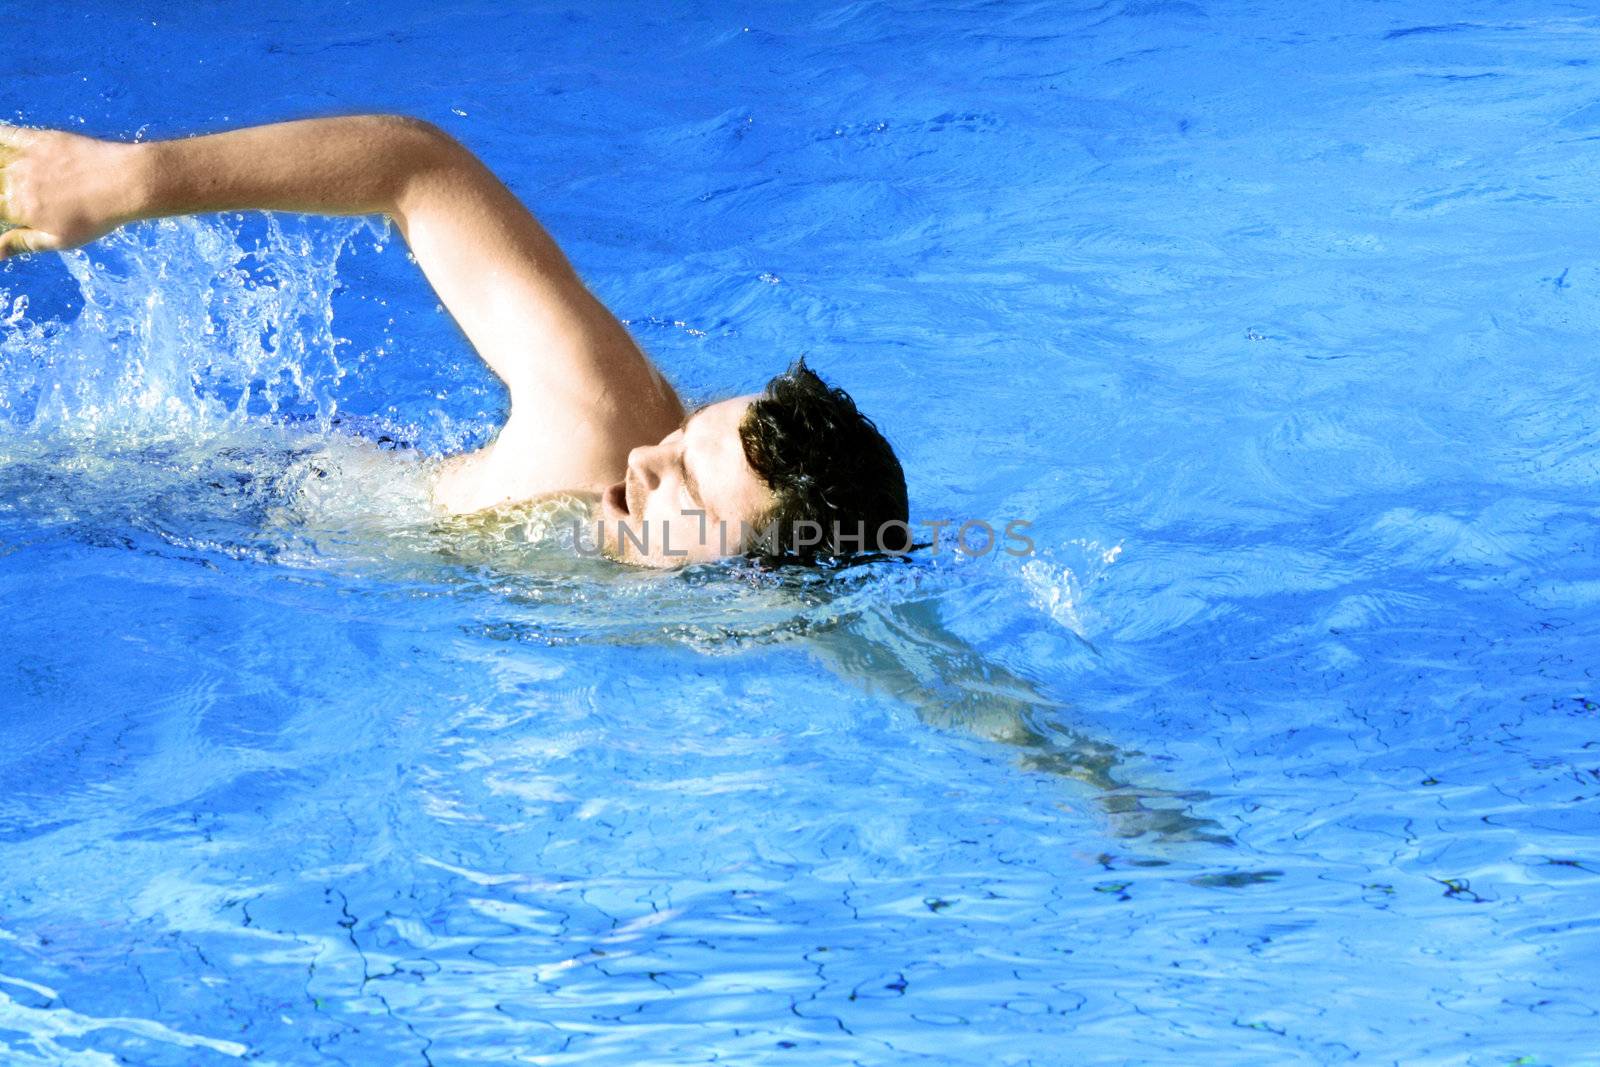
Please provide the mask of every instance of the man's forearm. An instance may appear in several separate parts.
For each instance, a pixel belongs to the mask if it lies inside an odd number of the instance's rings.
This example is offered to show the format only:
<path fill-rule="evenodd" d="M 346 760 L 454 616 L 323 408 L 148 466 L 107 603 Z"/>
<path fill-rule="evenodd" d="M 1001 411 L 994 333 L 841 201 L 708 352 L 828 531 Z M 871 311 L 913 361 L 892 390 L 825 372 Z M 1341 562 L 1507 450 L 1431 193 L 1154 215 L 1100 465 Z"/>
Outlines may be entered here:
<path fill-rule="evenodd" d="M 409 181 L 427 171 L 451 164 L 463 151 L 437 128 L 416 119 L 376 115 L 307 120 L 247 128 L 207 136 L 142 144 L 131 155 L 134 218 L 255 209 L 342 215 L 394 212 Z"/>

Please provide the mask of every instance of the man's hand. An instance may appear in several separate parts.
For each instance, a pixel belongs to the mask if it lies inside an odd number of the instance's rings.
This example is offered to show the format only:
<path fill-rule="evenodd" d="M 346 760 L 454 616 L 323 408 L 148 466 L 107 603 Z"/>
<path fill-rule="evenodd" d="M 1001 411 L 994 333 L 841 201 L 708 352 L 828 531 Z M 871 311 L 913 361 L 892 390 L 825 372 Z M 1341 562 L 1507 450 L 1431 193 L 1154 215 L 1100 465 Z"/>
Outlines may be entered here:
<path fill-rule="evenodd" d="M 136 217 L 140 194 L 134 164 L 137 146 L 105 142 L 73 134 L 0 125 L 0 221 L 17 227 L 0 236 L 0 261 L 18 253 L 67 249 L 88 243 Z"/>

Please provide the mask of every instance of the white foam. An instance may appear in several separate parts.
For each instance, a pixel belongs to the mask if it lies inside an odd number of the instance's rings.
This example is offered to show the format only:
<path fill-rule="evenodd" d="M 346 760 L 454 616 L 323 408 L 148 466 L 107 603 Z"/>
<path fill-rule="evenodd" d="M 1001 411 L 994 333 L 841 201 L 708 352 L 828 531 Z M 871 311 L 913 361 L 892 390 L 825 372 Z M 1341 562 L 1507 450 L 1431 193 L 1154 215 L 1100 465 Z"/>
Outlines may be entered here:
<path fill-rule="evenodd" d="M 1077 569 L 1056 559 L 1033 558 L 1023 564 L 1020 573 L 1032 606 L 1050 617 L 1054 622 L 1087 640 L 1096 626 L 1096 618 L 1087 603 L 1087 589 L 1105 578 L 1107 572 L 1123 552 L 1121 543 L 1107 548 L 1094 541 L 1074 540 L 1064 547 L 1079 557 Z"/>

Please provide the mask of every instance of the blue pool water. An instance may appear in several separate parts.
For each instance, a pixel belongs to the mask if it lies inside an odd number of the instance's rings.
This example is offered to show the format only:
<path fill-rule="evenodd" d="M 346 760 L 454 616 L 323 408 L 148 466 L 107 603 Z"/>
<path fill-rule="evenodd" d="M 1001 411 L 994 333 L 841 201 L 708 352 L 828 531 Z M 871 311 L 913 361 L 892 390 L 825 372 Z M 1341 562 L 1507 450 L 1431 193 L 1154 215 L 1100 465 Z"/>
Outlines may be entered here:
<path fill-rule="evenodd" d="M 1600 11 L 1528 2 L 1191 2 L 525 6 L 470 2 L 228 6 L 100 0 L 7 22 L 3 106 L 24 122 L 147 139 L 289 116 L 367 110 L 412 112 L 450 129 L 507 178 L 690 398 L 752 390 L 799 353 L 855 394 L 902 452 L 916 518 L 1032 522 L 1033 556 L 937 554 L 818 580 L 716 568 L 659 576 L 579 559 L 540 537 L 539 517 L 438 525 L 418 502 L 427 457 L 484 441 L 505 404 L 391 235 L 366 222 L 235 217 L 141 225 L 82 252 L 0 267 L 0 1062 L 8 1064 L 561 1064 L 1594 1063 L 1600 947 L 1600 492 L 1600 208 Z"/>

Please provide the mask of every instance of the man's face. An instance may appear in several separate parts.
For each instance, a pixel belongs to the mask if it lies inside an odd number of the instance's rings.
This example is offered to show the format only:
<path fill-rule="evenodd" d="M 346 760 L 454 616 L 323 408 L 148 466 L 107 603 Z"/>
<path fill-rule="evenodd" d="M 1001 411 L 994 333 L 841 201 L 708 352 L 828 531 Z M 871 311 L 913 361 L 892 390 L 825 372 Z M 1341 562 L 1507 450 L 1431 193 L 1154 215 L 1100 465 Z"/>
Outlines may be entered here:
<path fill-rule="evenodd" d="M 625 478 L 602 492 L 599 508 L 604 552 L 613 558 L 637 565 L 666 568 L 740 553 L 745 523 L 754 528 L 771 507 L 772 494 L 746 461 L 738 429 L 755 396 L 743 396 L 712 404 L 693 413 L 680 428 L 655 445 L 636 448 L 630 453 Z"/>

